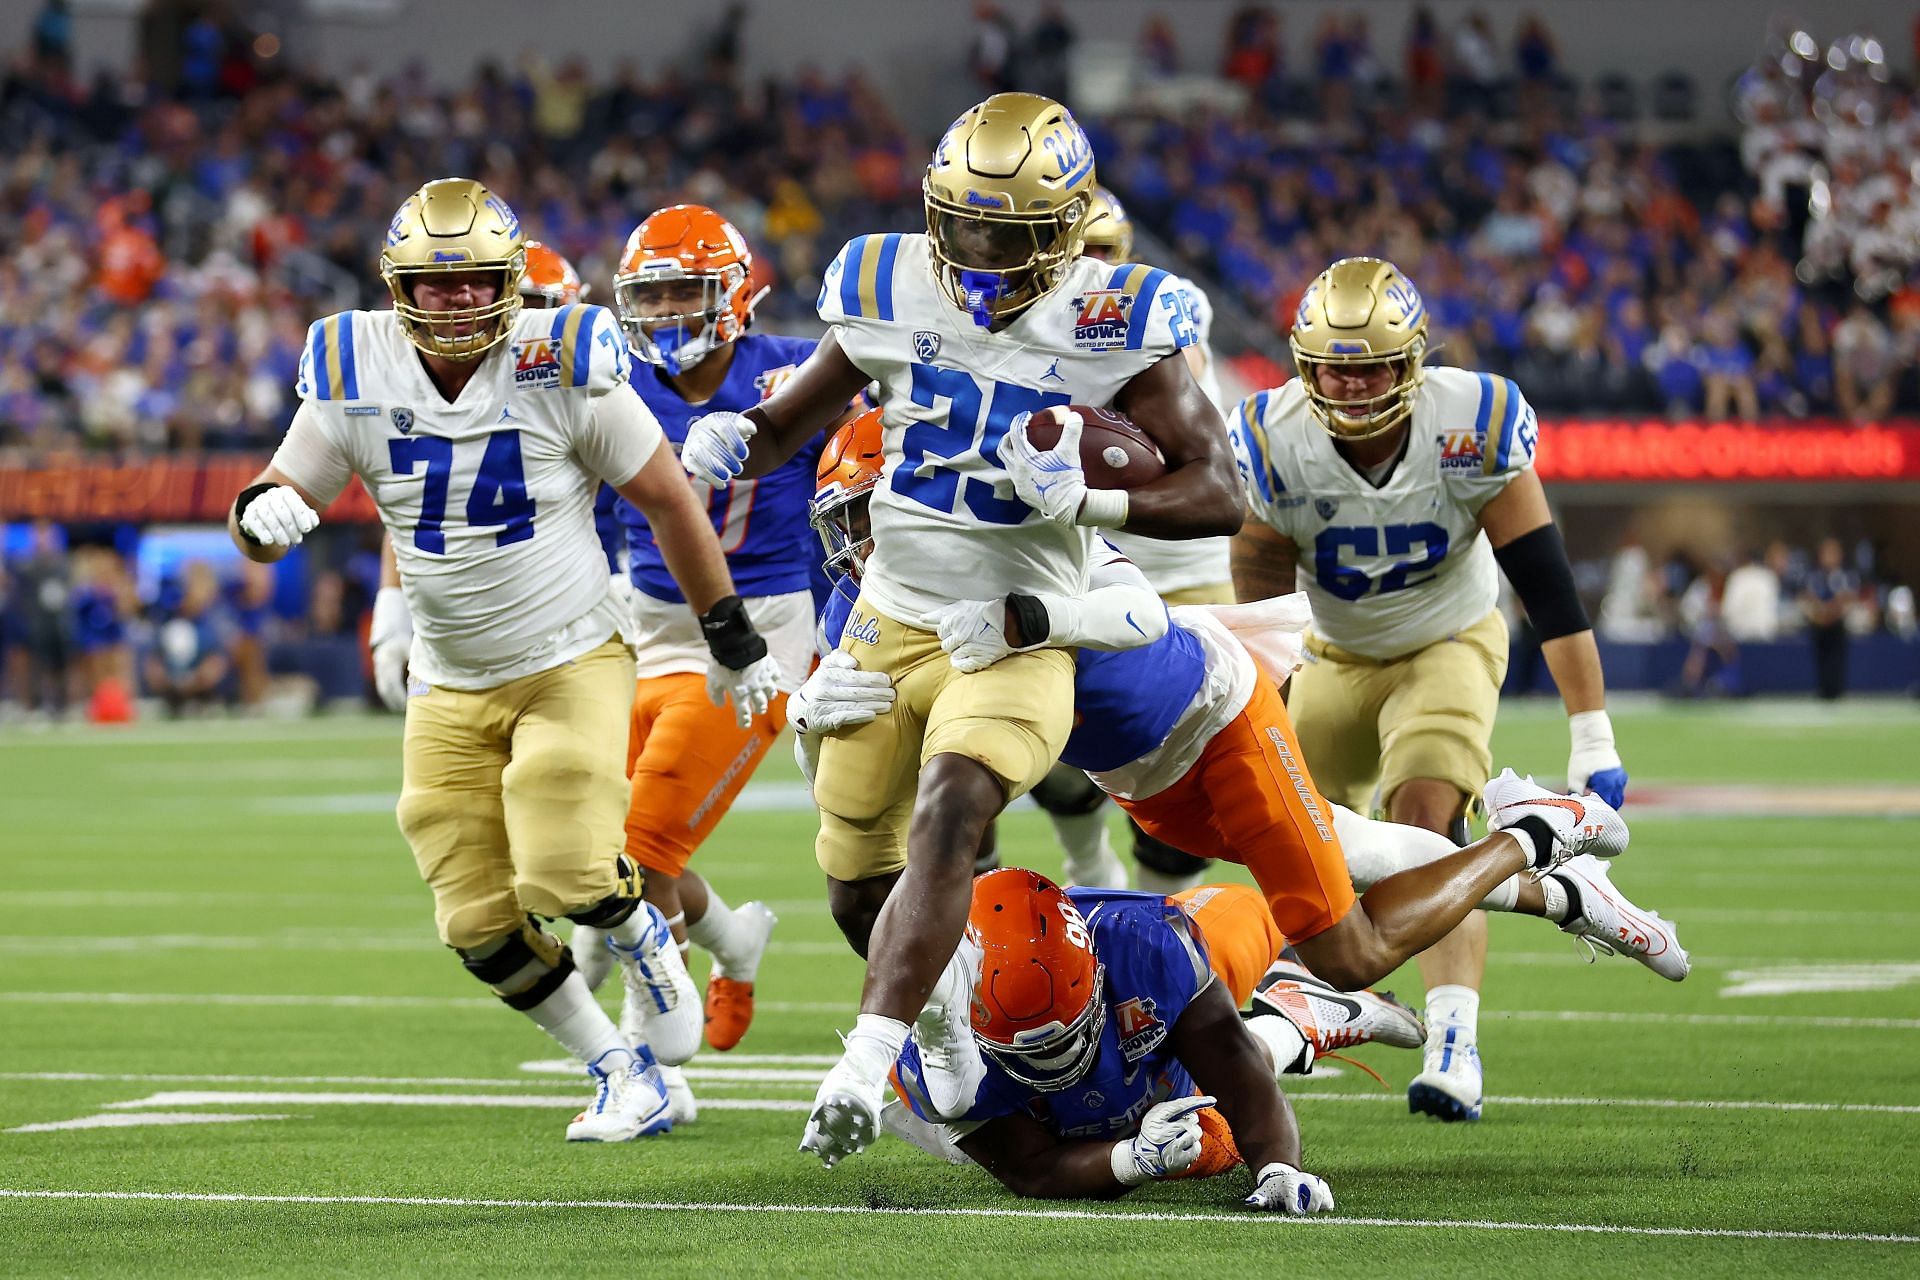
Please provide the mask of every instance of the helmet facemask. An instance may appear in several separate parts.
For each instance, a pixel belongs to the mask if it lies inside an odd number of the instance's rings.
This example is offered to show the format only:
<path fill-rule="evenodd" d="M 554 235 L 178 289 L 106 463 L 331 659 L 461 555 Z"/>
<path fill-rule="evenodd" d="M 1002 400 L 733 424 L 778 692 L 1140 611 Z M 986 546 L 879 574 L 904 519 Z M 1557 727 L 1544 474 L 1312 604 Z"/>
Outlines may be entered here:
<path fill-rule="evenodd" d="M 713 272 L 690 272 L 672 265 L 661 265 L 615 279 L 614 308 L 636 356 L 676 377 L 695 367 L 721 346 L 736 340 L 744 330 L 735 302 L 749 286 L 747 269 L 736 264 Z M 661 308 L 648 305 L 650 292 L 670 292 L 676 300 Z M 688 284 L 698 285 L 698 297 L 678 298 L 691 293 Z"/>
<path fill-rule="evenodd" d="M 1103 965 L 1096 963 L 1089 999 L 1085 1007 L 1068 1023 L 1054 1022 L 1015 1033 L 1010 1044 L 995 1042 L 975 1031 L 976 1041 L 983 1052 L 1013 1080 L 1042 1092 L 1068 1088 L 1083 1078 L 1097 1059 L 1107 1018 Z"/>
<path fill-rule="evenodd" d="M 821 540 L 825 553 L 825 568 L 830 577 L 846 574 L 858 582 L 872 549 L 869 501 L 871 492 L 878 484 L 879 476 L 875 474 L 856 485 L 842 485 L 816 496 L 809 507 L 809 523 Z"/>
<path fill-rule="evenodd" d="M 960 209 L 933 195 L 930 189 L 926 193 L 928 234 L 937 280 L 945 296 L 983 328 L 1013 319 L 1055 287 L 1081 249 L 1088 202 L 1077 199 L 1057 212 L 1022 217 L 979 209 Z"/>
<path fill-rule="evenodd" d="M 519 288 L 524 269 L 524 252 L 516 252 L 512 260 L 496 268 L 500 286 L 493 303 L 477 307 L 437 311 L 420 308 L 414 301 L 414 288 L 420 280 L 438 275 L 487 271 L 492 264 L 461 262 L 423 266 L 385 263 L 381 274 L 389 288 L 396 313 L 409 340 L 423 352 L 461 362 L 479 359 L 507 337 L 525 301 Z"/>
<path fill-rule="evenodd" d="M 1304 351 L 1297 342 L 1293 344 L 1295 362 L 1315 420 L 1334 438 L 1355 442 L 1375 438 L 1395 430 L 1411 418 L 1415 394 L 1424 379 L 1425 337 L 1417 335 L 1403 350 L 1382 355 L 1367 353 L 1329 353 Z M 1373 396 L 1348 399 L 1329 395 L 1322 390 L 1318 376 L 1319 368 L 1349 369 L 1382 365 L 1394 371 L 1394 379 L 1384 391 Z"/>

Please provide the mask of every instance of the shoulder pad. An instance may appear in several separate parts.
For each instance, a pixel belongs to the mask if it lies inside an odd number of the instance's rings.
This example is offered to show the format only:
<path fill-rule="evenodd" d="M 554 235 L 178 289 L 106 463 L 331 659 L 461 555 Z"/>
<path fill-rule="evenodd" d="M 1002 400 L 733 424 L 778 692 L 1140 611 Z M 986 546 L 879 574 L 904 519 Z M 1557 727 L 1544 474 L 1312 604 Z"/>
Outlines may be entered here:
<path fill-rule="evenodd" d="M 630 368 L 629 352 L 611 310 L 591 304 L 573 303 L 554 310 L 544 326 L 537 325 L 529 337 L 537 340 L 543 337 L 549 345 L 545 349 L 557 366 L 558 386 L 565 388 L 583 388 L 599 395 L 628 380 Z M 550 313 L 533 311 L 536 321 Z"/>
<path fill-rule="evenodd" d="M 1532 465 L 1537 443 L 1537 418 L 1514 382 L 1509 379 L 1488 373 L 1474 373 L 1474 396 L 1473 436 L 1479 452 L 1481 474 L 1493 476 L 1526 469 Z"/>
<path fill-rule="evenodd" d="M 904 233 L 862 235 L 848 242 L 827 268 L 816 307 L 822 319 L 832 324 L 856 318 L 891 322 L 895 319 L 894 290 L 896 268 L 902 242 L 908 238 Z"/>
<path fill-rule="evenodd" d="M 1198 337 L 1198 326 L 1193 314 L 1191 295 L 1182 287 L 1183 281 L 1166 270 L 1139 263 L 1123 263 L 1114 267 L 1105 283 L 1105 294 L 1125 298 L 1126 329 L 1123 347 L 1127 350 L 1168 348 L 1177 350 L 1194 344 Z"/>
<path fill-rule="evenodd" d="M 355 347 L 357 312 L 348 311 L 318 319 L 310 326 L 298 367 L 295 390 L 301 399 L 311 401 L 354 400 L 361 397 Z"/>

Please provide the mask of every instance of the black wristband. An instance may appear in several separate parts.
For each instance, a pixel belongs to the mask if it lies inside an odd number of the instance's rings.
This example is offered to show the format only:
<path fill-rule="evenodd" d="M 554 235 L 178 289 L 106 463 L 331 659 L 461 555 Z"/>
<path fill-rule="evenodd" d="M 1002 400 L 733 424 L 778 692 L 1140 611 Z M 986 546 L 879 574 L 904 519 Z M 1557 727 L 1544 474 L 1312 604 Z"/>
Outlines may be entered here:
<path fill-rule="evenodd" d="M 1591 629 L 1591 623 L 1580 600 L 1558 527 L 1550 522 L 1495 549 L 1495 558 L 1511 583 L 1524 608 L 1530 622 L 1543 640 L 1555 639 Z"/>
<path fill-rule="evenodd" d="M 237 497 L 234 504 L 234 521 L 240 537 L 251 545 L 264 546 L 262 542 L 249 533 L 242 522 L 242 518 L 250 504 L 260 496 L 278 486 L 270 483 L 258 483 L 244 488 Z"/>
<path fill-rule="evenodd" d="M 1045 603 L 1036 596 L 1010 593 L 1006 598 L 1006 606 L 1021 641 L 1015 648 L 1031 648 L 1045 644 L 1050 635 L 1050 620 Z"/>
<path fill-rule="evenodd" d="M 710 652 L 716 661 L 733 670 L 741 670 L 764 658 L 768 652 L 766 641 L 754 628 L 747 612 L 744 600 L 736 594 L 725 597 L 698 618 Z"/>

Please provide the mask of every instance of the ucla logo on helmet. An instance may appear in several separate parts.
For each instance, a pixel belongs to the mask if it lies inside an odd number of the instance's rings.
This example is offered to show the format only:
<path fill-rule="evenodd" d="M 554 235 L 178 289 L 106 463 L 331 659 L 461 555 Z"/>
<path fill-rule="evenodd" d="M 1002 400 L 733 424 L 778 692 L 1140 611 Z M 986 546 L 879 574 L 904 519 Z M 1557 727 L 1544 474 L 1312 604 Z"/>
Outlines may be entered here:
<path fill-rule="evenodd" d="M 406 238 L 405 225 L 406 216 L 413 203 L 411 199 L 398 209 L 390 222 L 387 234 L 387 245 L 391 247 L 400 243 Z"/>
<path fill-rule="evenodd" d="M 942 347 L 942 336 L 935 331 L 920 330 L 913 333 L 913 348 L 917 359 L 924 363 L 930 363 L 937 357 Z"/>
<path fill-rule="evenodd" d="M 1062 186 L 1071 187 L 1092 170 L 1094 159 L 1090 142 L 1082 128 L 1069 115 L 1059 129 L 1042 136 L 1042 145 L 1054 158 L 1059 169 L 1055 179 Z"/>
<path fill-rule="evenodd" d="M 504 225 L 507 233 L 510 237 L 517 237 L 520 233 L 520 225 L 516 214 L 497 196 L 490 196 L 485 203 L 487 208 L 494 212 Z"/>
<path fill-rule="evenodd" d="M 1400 308 L 1402 324 L 1410 327 L 1417 324 L 1424 313 L 1424 303 L 1417 291 L 1409 281 L 1403 277 L 1394 280 L 1385 291 L 1386 299 Z"/>
<path fill-rule="evenodd" d="M 404 434 L 409 434 L 414 424 L 414 415 L 411 409 L 403 407 L 395 407 L 390 412 L 391 421 L 397 430 Z"/>

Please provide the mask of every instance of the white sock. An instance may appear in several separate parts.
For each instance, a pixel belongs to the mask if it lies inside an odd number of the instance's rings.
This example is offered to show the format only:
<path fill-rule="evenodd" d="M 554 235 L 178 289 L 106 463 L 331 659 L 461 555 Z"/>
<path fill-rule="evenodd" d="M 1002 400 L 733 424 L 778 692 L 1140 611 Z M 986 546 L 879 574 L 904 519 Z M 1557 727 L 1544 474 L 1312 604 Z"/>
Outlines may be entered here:
<path fill-rule="evenodd" d="M 1570 912 L 1570 901 L 1565 884 L 1555 875 L 1546 875 L 1539 882 L 1544 898 L 1543 917 L 1551 922 L 1561 924 L 1568 920 Z"/>
<path fill-rule="evenodd" d="M 882 1081 L 892 1069 L 911 1029 L 905 1023 L 882 1015 L 861 1013 L 857 1018 L 854 1028 L 845 1039 L 844 1061 L 872 1082 Z"/>
<path fill-rule="evenodd" d="M 1428 989 L 1426 1017 L 1429 1028 L 1429 1040 L 1441 1034 L 1443 1027 L 1459 1028 L 1462 1033 L 1458 1039 L 1473 1040 L 1477 1034 L 1477 1018 L 1481 994 L 1472 988 L 1451 984 L 1442 984 Z"/>
<path fill-rule="evenodd" d="M 714 957 L 717 968 L 727 976 L 751 982 L 751 974 L 742 979 L 728 968 L 738 958 L 734 954 L 735 922 L 732 908 L 709 886 L 708 909 L 700 920 L 685 925 L 688 940 L 697 945 Z"/>
<path fill-rule="evenodd" d="M 1265 1014 L 1243 1019 L 1243 1025 L 1252 1036 L 1267 1048 L 1274 1066 L 1276 1077 L 1283 1074 L 1307 1074 L 1311 1071 L 1313 1052 L 1310 1042 L 1289 1019 L 1275 1014 Z"/>
<path fill-rule="evenodd" d="M 1105 806 L 1091 814 L 1065 815 L 1049 814 L 1056 836 L 1065 854 L 1063 873 L 1065 879 L 1075 884 L 1084 885 L 1089 883 L 1089 878 L 1101 875 L 1115 859 L 1107 830 Z"/>
<path fill-rule="evenodd" d="M 570 974 L 556 990 L 539 1004 L 525 1011 L 528 1017 L 582 1063 L 591 1063 L 610 1050 L 631 1050 L 614 1023 L 595 1000 L 584 979 L 577 970 Z"/>
<path fill-rule="evenodd" d="M 609 936 L 624 948 L 631 949 L 640 945 L 652 927 L 653 913 L 645 903 L 640 903 L 623 923 L 607 930 Z"/>
<path fill-rule="evenodd" d="M 1511 912 L 1517 907 L 1521 881 L 1523 873 L 1517 873 L 1501 883 L 1488 893 L 1479 905 L 1482 909 L 1506 912 Z"/>

